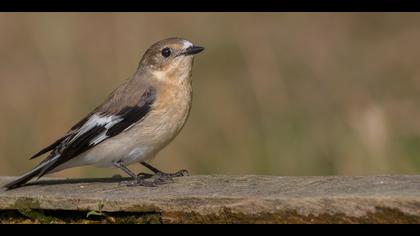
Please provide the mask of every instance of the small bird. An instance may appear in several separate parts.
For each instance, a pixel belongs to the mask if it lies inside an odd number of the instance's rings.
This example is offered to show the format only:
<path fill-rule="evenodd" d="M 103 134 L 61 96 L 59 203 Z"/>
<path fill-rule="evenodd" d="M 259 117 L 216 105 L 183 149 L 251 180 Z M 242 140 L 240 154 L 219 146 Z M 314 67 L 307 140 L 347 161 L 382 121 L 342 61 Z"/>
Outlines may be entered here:
<path fill-rule="evenodd" d="M 106 101 L 97 107 L 84 118 L 77 123 L 63 136 L 31 157 L 32 159 L 49 152 L 48 156 L 30 171 L 3 187 L 10 189 L 20 187 L 35 177 L 39 178 L 47 174 L 74 167 L 89 165 L 100 167 L 116 167 L 128 174 L 133 179 L 121 183 L 130 186 L 146 186 L 151 187 L 174 181 L 173 177 L 185 176 L 189 173 L 185 170 L 181 170 L 175 173 L 166 173 L 159 170 L 147 163 L 162 149 L 172 141 L 184 126 L 189 115 L 192 101 L 192 70 L 194 55 L 199 53 L 205 49 L 199 46 L 194 46 L 190 41 L 180 38 L 168 38 L 153 44 L 144 54 L 135 73 L 110 94 Z M 126 167 L 134 163 L 139 163 L 152 171 L 154 175 L 145 173 L 135 174 Z"/>

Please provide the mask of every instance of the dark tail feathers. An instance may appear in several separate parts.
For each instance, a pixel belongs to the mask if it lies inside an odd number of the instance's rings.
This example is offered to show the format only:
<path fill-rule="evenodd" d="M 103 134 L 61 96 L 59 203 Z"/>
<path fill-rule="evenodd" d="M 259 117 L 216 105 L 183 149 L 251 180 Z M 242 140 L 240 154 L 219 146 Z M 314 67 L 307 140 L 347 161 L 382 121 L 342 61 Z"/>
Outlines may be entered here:
<path fill-rule="evenodd" d="M 34 169 L 29 172 L 25 174 L 19 178 L 3 186 L 5 188 L 8 190 L 14 189 L 20 187 L 29 181 L 33 178 L 37 176 L 41 173 L 43 165 L 42 167 L 41 165 L 34 168 Z"/>

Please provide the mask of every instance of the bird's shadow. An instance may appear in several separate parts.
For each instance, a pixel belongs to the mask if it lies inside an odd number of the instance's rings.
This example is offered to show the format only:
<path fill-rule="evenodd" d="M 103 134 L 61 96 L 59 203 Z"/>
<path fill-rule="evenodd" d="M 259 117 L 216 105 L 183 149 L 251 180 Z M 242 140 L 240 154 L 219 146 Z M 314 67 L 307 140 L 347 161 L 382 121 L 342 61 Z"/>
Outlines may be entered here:
<path fill-rule="evenodd" d="M 108 178 L 87 178 L 67 179 L 50 179 L 40 180 L 28 183 L 24 186 L 31 186 L 38 185 L 36 186 L 53 185 L 76 184 L 82 184 L 103 183 L 119 183 L 123 181 L 127 181 L 132 179 L 128 177 L 115 176 Z"/>

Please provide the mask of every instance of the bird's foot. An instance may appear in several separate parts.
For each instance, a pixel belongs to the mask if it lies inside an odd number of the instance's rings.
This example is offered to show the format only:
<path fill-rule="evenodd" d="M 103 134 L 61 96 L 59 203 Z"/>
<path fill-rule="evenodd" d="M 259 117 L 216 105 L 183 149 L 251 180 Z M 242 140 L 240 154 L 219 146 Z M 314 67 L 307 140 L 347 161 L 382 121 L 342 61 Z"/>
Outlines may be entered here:
<path fill-rule="evenodd" d="M 120 182 L 120 185 L 124 185 L 128 187 L 140 186 L 149 187 L 155 187 L 158 185 L 153 181 L 149 181 L 144 178 L 140 177 L 138 177 L 130 181 L 124 181 Z"/>
<path fill-rule="evenodd" d="M 157 175 L 166 178 L 171 178 L 187 176 L 189 175 L 189 173 L 188 171 L 183 169 L 183 170 L 178 171 L 174 173 L 168 173 L 162 172 L 160 171 L 155 173 L 154 175 L 152 174 L 142 172 L 137 175 L 139 177 L 144 178 L 142 179 L 147 179 L 153 177 Z"/>
<path fill-rule="evenodd" d="M 161 174 L 168 175 L 171 177 L 178 177 L 189 176 L 189 172 L 187 170 L 183 169 L 174 173 L 163 173 Z"/>
<path fill-rule="evenodd" d="M 144 179 L 149 179 L 155 175 L 151 174 L 142 172 L 138 174 L 137 173 L 137 178 Z"/>
<path fill-rule="evenodd" d="M 153 182 L 158 185 L 160 185 L 174 182 L 173 178 L 179 177 L 188 176 L 189 174 L 187 170 L 181 170 L 174 173 L 157 172 L 152 178 L 154 179 Z"/>
<path fill-rule="evenodd" d="M 189 174 L 187 170 L 181 170 L 174 173 L 172 173 L 158 172 L 154 174 L 144 173 L 139 173 L 137 176 L 137 180 L 145 181 L 146 182 L 155 184 L 155 186 L 174 182 L 173 178 L 179 177 L 188 176 Z"/>
<path fill-rule="evenodd" d="M 171 178 L 187 176 L 189 175 L 189 172 L 186 170 L 181 170 L 174 173 L 156 172 L 158 173 L 152 174 L 142 172 L 138 174 L 137 173 L 137 178 L 138 177 L 142 179 L 148 179 L 157 176 L 164 178 Z"/>

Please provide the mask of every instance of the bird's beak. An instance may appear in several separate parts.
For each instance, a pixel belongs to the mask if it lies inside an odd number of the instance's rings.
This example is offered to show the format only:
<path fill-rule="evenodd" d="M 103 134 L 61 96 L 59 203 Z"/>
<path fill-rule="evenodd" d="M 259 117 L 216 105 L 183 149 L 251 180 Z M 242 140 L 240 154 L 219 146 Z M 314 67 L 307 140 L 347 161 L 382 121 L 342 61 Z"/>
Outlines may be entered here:
<path fill-rule="evenodd" d="M 186 49 L 185 50 L 185 51 L 180 54 L 182 55 L 194 55 L 199 53 L 205 49 L 204 47 L 196 46 L 191 46 Z"/>

